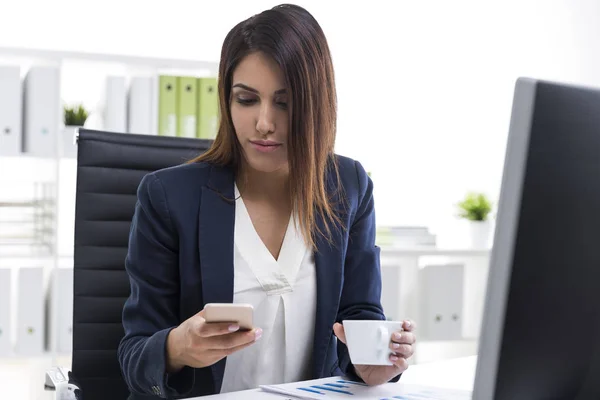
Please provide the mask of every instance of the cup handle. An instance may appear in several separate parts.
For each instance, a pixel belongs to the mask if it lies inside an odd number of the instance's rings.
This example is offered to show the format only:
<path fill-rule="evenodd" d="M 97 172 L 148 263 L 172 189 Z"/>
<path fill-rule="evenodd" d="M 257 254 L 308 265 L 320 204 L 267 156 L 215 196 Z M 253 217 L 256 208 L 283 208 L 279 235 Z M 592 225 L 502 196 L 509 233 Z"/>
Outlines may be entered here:
<path fill-rule="evenodd" d="M 387 363 L 387 357 L 389 353 L 388 349 L 389 349 L 388 339 L 389 337 L 389 332 L 386 326 L 380 326 L 379 329 L 379 357 L 381 357 L 381 361 L 385 363 L 386 361 Z"/>
<path fill-rule="evenodd" d="M 379 335 L 380 335 L 379 339 L 380 343 L 385 345 L 387 346 L 388 330 L 386 327 L 382 326 L 379 329 Z"/>

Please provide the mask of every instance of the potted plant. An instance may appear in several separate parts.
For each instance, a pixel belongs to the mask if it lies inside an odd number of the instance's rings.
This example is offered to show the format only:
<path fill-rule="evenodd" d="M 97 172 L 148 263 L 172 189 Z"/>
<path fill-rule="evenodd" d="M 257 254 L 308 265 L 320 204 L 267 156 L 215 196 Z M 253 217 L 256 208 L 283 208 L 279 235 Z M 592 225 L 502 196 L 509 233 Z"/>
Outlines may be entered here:
<path fill-rule="evenodd" d="M 80 104 L 75 106 L 64 106 L 63 119 L 65 127 L 63 133 L 63 142 L 62 151 L 64 156 L 69 157 L 74 157 L 76 153 L 75 136 L 76 128 L 84 126 L 84 125 L 90 113 Z"/>
<path fill-rule="evenodd" d="M 70 127 L 80 127 L 84 125 L 88 117 L 89 113 L 81 104 L 73 107 L 68 106 L 64 106 L 64 120 L 65 126 Z"/>
<path fill-rule="evenodd" d="M 492 225 L 490 219 L 490 214 L 492 210 L 492 203 L 485 194 L 481 193 L 469 192 L 462 201 L 458 203 L 459 212 L 458 216 L 468 221 L 470 234 L 470 243 L 475 248 L 486 248 L 489 243 L 492 230 Z"/>

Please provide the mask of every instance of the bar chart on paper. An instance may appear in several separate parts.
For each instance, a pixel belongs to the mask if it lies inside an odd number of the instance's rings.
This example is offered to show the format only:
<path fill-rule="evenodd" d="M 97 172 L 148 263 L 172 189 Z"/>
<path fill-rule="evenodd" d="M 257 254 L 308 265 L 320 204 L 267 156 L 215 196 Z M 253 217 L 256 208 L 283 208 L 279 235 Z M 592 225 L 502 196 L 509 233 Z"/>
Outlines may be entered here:
<path fill-rule="evenodd" d="M 320 399 L 324 400 L 335 399 L 372 400 L 471 400 L 471 392 L 467 391 L 455 390 L 408 384 L 392 383 L 376 386 L 368 386 L 362 383 L 349 381 L 338 377 L 278 385 L 269 385 L 261 386 L 262 390 L 302 399 L 311 400 Z"/>

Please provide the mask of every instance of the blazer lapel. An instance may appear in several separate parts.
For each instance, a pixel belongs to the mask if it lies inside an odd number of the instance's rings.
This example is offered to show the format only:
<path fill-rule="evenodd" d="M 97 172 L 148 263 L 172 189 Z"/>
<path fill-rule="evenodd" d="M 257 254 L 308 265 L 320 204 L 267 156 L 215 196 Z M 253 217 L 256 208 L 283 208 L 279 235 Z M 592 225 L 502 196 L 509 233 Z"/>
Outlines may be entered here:
<path fill-rule="evenodd" d="M 199 217 L 199 249 L 203 297 L 204 304 L 217 302 L 231 303 L 233 299 L 233 263 L 235 207 L 233 188 L 233 174 L 225 168 L 212 166 L 208 184 L 202 188 L 202 194 Z"/>
<path fill-rule="evenodd" d="M 235 207 L 233 187 L 233 173 L 228 169 L 212 165 L 209 179 L 207 185 L 202 188 L 202 193 L 199 217 L 199 249 L 202 289 L 203 303 L 232 303 L 234 287 L 234 237 Z M 211 366 L 216 392 L 220 392 L 225 365 L 225 360 Z"/>
<path fill-rule="evenodd" d="M 314 378 L 328 375 L 329 371 L 325 371 L 328 346 L 333 332 L 333 326 L 337 316 L 341 294 L 345 247 L 343 232 L 336 227 L 332 227 L 331 243 L 324 237 L 317 235 L 316 240 L 315 262 L 317 281 L 317 306 L 315 325 L 313 364 Z M 335 190 L 333 176 L 329 173 L 327 183 L 329 193 L 337 193 L 334 197 L 334 202 L 339 201 L 339 195 Z M 322 232 L 326 232 L 325 227 L 325 222 L 321 216 L 317 216 L 317 225 Z M 337 210 L 339 217 L 344 217 L 342 210 Z"/>

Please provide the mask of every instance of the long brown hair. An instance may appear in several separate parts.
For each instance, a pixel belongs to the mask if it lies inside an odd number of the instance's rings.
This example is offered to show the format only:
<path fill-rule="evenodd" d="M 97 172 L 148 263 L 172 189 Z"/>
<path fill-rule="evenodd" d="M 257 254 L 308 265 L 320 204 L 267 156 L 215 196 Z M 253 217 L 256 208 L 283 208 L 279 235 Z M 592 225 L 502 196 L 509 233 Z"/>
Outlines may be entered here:
<path fill-rule="evenodd" d="M 337 164 L 333 153 L 336 133 L 337 101 L 333 67 L 329 48 L 323 31 L 312 15 L 300 6 L 283 4 L 256 15 L 238 24 L 227 34 L 222 47 L 219 69 L 218 89 L 221 114 L 217 136 L 211 148 L 190 162 L 205 162 L 232 167 L 237 173 L 243 156 L 241 147 L 236 136 L 230 112 L 230 101 L 233 72 L 242 59 L 252 52 L 260 52 L 273 58 L 283 71 L 288 91 L 291 95 L 291 108 L 288 135 L 288 155 L 291 196 L 294 207 L 297 211 L 302 232 L 308 243 L 315 249 L 316 234 L 324 235 L 329 241 L 333 225 L 341 228 L 341 218 L 335 211 L 334 196 L 341 200 L 340 192 L 341 188 Z M 328 191 L 327 176 L 333 176 L 336 195 Z M 324 222 L 324 232 L 317 225 L 317 217 L 321 217 Z"/>

